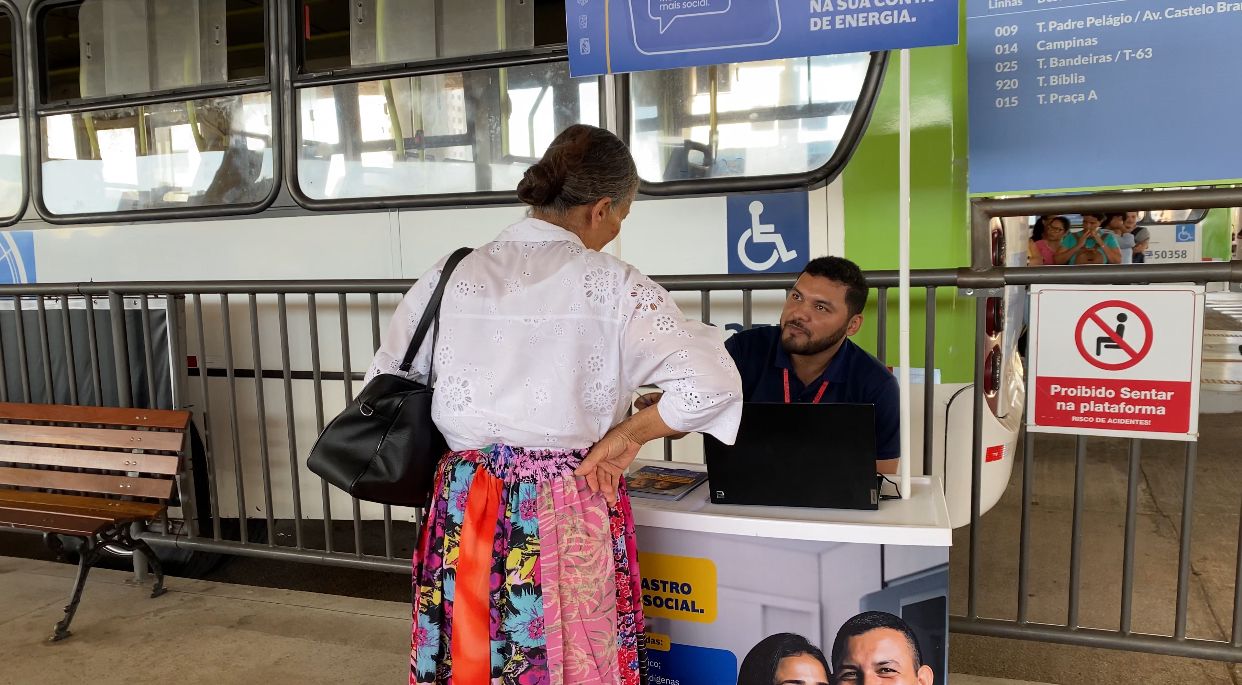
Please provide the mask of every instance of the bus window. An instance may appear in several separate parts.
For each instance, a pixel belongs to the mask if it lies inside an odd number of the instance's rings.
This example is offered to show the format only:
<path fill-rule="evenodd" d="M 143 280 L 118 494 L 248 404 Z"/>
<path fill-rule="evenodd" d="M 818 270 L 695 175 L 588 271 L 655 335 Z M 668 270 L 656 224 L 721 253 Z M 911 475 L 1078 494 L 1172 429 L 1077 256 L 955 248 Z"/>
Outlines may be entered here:
<path fill-rule="evenodd" d="M 42 198 L 49 213 L 64 215 L 215 205 L 255 205 L 269 194 L 273 182 L 271 110 L 271 98 L 267 92 L 134 107 L 124 107 L 81 113 L 56 114 L 40 118 L 43 145 L 42 172 Z"/>
<path fill-rule="evenodd" d="M 1145 217 L 1138 223 L 1145 224 L 1172 224 L 1195 223 L 1202 221 L 1208 210 L 1200 209 L 1183 209 L 1181 210 L 1152 210 L 1147 212 Z"/>
<path fill-rule="evenodd" d="M 76 2 L 46 4 L 35 8 L 40 68 L 38 101 L 46 106 L 38 122 L 40 137 L 41 211 L 53 215 L 88 215 L 212 206 L 235 212 L 264 202 L 275 190 L 273 111 L 268 76 L 267 4 L 261 0 L 84 0 Z M 144 97 L 142 105 L 127 104 L 126 97 Z"/>
<path fill-rule="evenodd" d="M 22 131 L 17 109 L 17 97 L 15 21 L 7 8 L 0 7 L 0 221 L 15 219 L 22 208 L 24 196 L 24 185 L 22 169 Z"/>
<path fill-rule="evenodd" d="M 564 1 L 560 0 L 455 0 L 448 2 L 433 0 L 403 0 L 399 2 L 380 0 L 301 0 L 300 5 L 300 49 L 298 63 L 302 74 L 372 65 L 407 63 L 429 60 L 462 57 L 564 44 L 566 39 Z"/>
<path fill-rule="evenodd" d="M 559 130 L 575 122 L 600 124 L 598 79 L 570 79 L 566 62 L 559 62 L 300 88 L 298 94 L 299 133 L 297 179 L 300 190 L 312 200 L 433 195 L 514 190 L 525 169 L 539 158 Z"/>
<path fill-rule="evenodd" d="M 654 183 L 696 178 L 749 177 L 810 172 L 826 165 L 841 141 L 867 77 L 871 56 L 864 53 L 777 60 L 691 69 L 634 73 L 630 78 L 631 121 L 630 144 L 643 180 Z"/>
<path fill-rule="evenodd" d="M 17 91 L 14 55 L 16 51 L 15 38 L 15 24 L 7 9 L 0 6 L 0 115 L 9 115 L 16 112 L 17 97 Z"/>
<path fill-rule="evenodd" d="M 40 49 L 46 64 L 41 101 L 45 103 L 148 93 L 198 86 L 211 86 L 266 79 L 264 4 L 259 0 L 85 0 L 50 6 L 39 15 Z"/>

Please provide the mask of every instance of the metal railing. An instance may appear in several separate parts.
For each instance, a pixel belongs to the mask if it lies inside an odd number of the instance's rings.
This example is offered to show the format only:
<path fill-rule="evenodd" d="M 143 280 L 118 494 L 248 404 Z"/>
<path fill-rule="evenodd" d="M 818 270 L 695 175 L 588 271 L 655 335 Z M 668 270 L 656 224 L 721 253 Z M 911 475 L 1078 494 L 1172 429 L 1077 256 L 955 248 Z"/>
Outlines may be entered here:
<path fill-rule="evenodd" d="M 419 512 L 368 505 L 334 490 L 302 468 L 310 447 L 325 423 L 360 390 L 366 367 L 400 295 L 413 284 L 406 280 L 291 281 L 40 284 L 0 286 L 0 295 L 26 314 L 8 320 L 12 335 L 0 337 L 0 400 L 132 405 L 138 395 L 148 406 L 191 408 L 202 435 L 202 451 L 182 478 L 183 525 L 145 533 L 146 539 L 187 549 L 402 572 L 408 572 L 408 549 L 414 544 Z M 760 306 L 769 305 L 762 318 L 774 322 L 794 274 L 746 276 L 674 276 L 655 279 L 677 297 L 688 315 L 750 329 Z M 918 272 L 911 282 L 924 293 L 928 332 L 924 372 L 931 378 L 935 363 L 934 332 L 938 288 L 952 286 L 958 275 L 953 269 Z M 889 295 L 898 283 L 895 271 L 868 274 L 874 290 L 879 358 L 886 361 Z M 930 470 L 934 385 L 925 384 L 924 453 Z M 68 315 L 73 310 L 86 312 L 82 321 Z M 671 441 L 665 441 L 665 458 L 671 456 Z M 152 331 L 167 331 L 156 341 Z"/>
<path fill-rule="evenodd" d="M 1066 618 L 1063 623 L 1032 622 L 1027 592 L 1031 583 L 1031 568 L 1034 438 L 1028 433 L 1024 441 L 1016 612 L 1012 618 L 983 617 L 979 609 L 980 548 L 979 491 L 982 403 L 978 391 L 985 370 L 978 353 L 985 343 L 980 334 L 976 344 L 972 508 L 968 553 L 966 614 L 950 616 L 950 631 L 961 633 L 1237 662 L 1242 660 L 1242 523 L 1239 527 L 1231 631 L 1226 641 L 1188 636 L 1187 622 L 1191 576 L 1191 543 L 1198 444 L 1186 443 L 1178 558 L 1177 585 L 1172 635 L 1147 634 L 1133 631 L 1133 610 L 1137 504 L 1142 442 L 1131 438 L 1128 447 L 1127 498 L 1119 605 L 1117 609 L 1118 629 L 1081 625 L 1082 524 L 1084 520 L 1087 454 L 1085 437 L 1078 435 L 1075 442 L 1073 504 Z M 1242 206 L 1242 188 L 1221 187 L 1150 192 L 1113 192 L 1088 195 L 1028 197 L 973 200 L 971 207 L 972 259 L 975 270 L 963 273 L 958 286 L 976 290 L 1018 285 L 1065 284 L 1242 283 L 1242 263 L 1236 261 L 1190 264 L 1094 265 L 1088 268 L 1041 267 L 996 268 L 990 255 L 992 219 L 1069 212 L 1119 212 L 1170 208 L 1201 209 Z M 983 314 L 981 299 L 976 307 L 977 317 Z"/>
<path fill-rule="evenodd" d="M 1074 436 L 1073 498 L 1065 623 L 1041 623 L 1031 619 L 1033 511 L 1036 449 L 1034 434 L 1027 432 L 1023 440 L 1021 513 L 1017 578 L 1014 587 L 1017 609 L 1012 618 L 984 617 L 980 613 L 981 564 L 986 557 L 981 548 L 978 481 L 981 458 L 978 452 L 981 408 L 976 392 L 974 481 L 967 567 L 966 613 L 949 617 L 952 632 L 1237 662 L 1242 658 L 1242 532 L 1240 527 L 1231 637 L 1226 641 L 1190 637 L 1187 632 L 1191 570 L 1191 549 L 1198 442 L 1186 442 L 1181 506 L 1176 599 L 1173 608 L 1174 629 L 1171 635 L 1144 634 L 1134 630 L 1135 563 L 1138 534 L 1136 529 L 1143 440 L 1128 438 L 1127 491 L 1117 629 L 1090 626 L 1081 621 L 1084 524 L 1086 509 L 1087 437 Z M 1019 268 L 1005 270 L 1005 284 L 1117 284 L 1242 282 L 1242 264 L 1234 263 L 1175 265 L 1154 269 L 1143 267 L 1124 272 L 1122 267 L 1067 270 L 1063 267 Z M 1116 443 L 1122 439 L 1105 438 Z"/>
<path fill-rule="evenodd" d="M 352 499 L 349 519 L 333 517 L 333 500 L 342 498 L 319 481 L 318 502 L 305 499 L 301 468 L 311 441 L 333 411 L 351 398 L 363 376 L 361 363 L 377 345 L 388 314 L 410 281 L 203 282 L 0 286 L 0 296 L 18 303 L 33 302 L 33 333 L 24 315 L 16 317 L 14 341 L 0 337 L 0 399 L 8 399 L 9 375 L 18 374 L 21 401 L 37 401 L 39 375 L 47 397 L 59 397 L 58 378 L 86 379 L 68 385 L 89 390 L 87 399 L 97 404 L 107 400 L 109 377 L 116 383 L 116 402 L 124 406 L 132 401 L 129 380 L 136 376 L 153 387 L 160 354 L 152 343 L 154 301 L 165 303 L 170 387 L 166 405 L 192 408 L 204 435 L 203 460 L 184 475 L 181 489 L 185 528 L 149 532 L 145 538 L 195 550 L 400 572 L 408 572 L 407 550 L 414 545 L 417 515 L 384 507 L 378 518 L 368 519 L 362 503 Z M 1172 265 L 917 270 L 910 281 L 926 300 L 926 379 L 934 378 L 937 288 L 955 288 L 976 299 L 976 356 L 974 368 L 973 474 L 966 613 L 950 617 L 952 631 L 1225 660 L 1242 660 L 1242 548 L 1238 557 L 1232 637 L 1227 642 L 1187 636 L 1190 543 L 1197 447 L 1187 445 L 1175 625 L 1172 635 L 1141 634 L 1132 630 L 1136 503 L 1141 444 L 1132 440 L 1119 630 L 1082 626 L 1079 617 L 1086 448 L 1080 437 L 1076 449 L 1068 612 L 1063 625 L 1032 622 L 1026 597 L 1031 577 L 1033 436 L 1027 435 L 1023 452 L 1022 521 L 1017 579 L 1018 610 L 1012 618 L 985 617 L 979 612 L 980 483 L 983 464 L 982 429 L 987 402 L 983 395 L 984 353 L 993 341 L 984 329 L 986 298 L 997 296 L 1003 287 L 1050 283 L 1242 282 L 1242 267 L 1237 262 Z M 752 326 L 757 295 L 784 292 L 795 280 L 789 275 L 677 276 L 656 279 L 666 288 L 683 296 L 698 293 L 697 314 L 706 323 L 738 315 L 743 328 Z M 112 350 L 129 350 L 108 360 L 99 353 L 101 336 L 93 313 L 77 328 L 63 317 L 64 373 L 55 373 L 49 304 L 67 311 L 75 301 L 88 313 L 106 303 L 112 314 L 136 302 L 139 320 L 109 316 Z M 878 356 L 886 360 L 888 294 L 898 284 L 895 272 L 871 272 L 867 278 L 876 291 Z M 256 501 L 246 483 L 248 457 L 258 461 L 262 516 L 252 515 L 246 503 Z M 930 461 L 934 383 L 924 383 L 924 457 Z M 278 483 L 288 483 L 291 516 L 277 516 Z M 245 434 L 244 406 L 254 407 L 254 440 Z M 326 330 L 335 326 L 340 350 L 321 344 Z M 325 402 L 329 385 L 340 382 L 343 391 L 337 403 Z M 233 322 L 235 306 L 243 307 L 248 336 Z M 83 359 L 73 340 L 87 335 L 90 354 Z M 14 344 L 17 367 L 6 366 L 4 348 Z M 228 504 L 236 506 L 237 529 L 229 530 L 230 513 L 221 513 Z M 33 381 L 28 357 L 44 361 Z M 336 309 L 336 322 L 325 325 L 323 309 Z M 252 397 L 245 397 L 239 385 L 252 382 Z M 268 444 L 284 436 L 283 450 Z M 264 363 L 279 356 L 279 368 Z M 337 538 L 352 532 L 352 544 Z M 148 397 L 157 397 L 157 389 L 147 386 Z"/>

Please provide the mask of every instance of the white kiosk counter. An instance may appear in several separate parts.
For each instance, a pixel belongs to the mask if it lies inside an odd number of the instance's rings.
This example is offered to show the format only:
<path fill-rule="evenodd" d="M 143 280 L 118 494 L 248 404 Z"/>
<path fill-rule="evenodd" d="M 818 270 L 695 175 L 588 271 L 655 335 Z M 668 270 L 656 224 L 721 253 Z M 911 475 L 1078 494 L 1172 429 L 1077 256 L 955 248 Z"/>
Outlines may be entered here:
<path fill-rule="evenodd" d="M 702 484 L 677 501 L 631 496 L 636 523 L 651 682 L 660 685 L 733 685 L 745 655 L 764 637 L 785 632 L 800 634 L 829 656 L 837 630 L 850 618 L 864 611 L 885 611 L 904 618 L 917 636 L 925 662 L 932 666 L 937 683 L 944 683 L 947 664 L 948 552 L 953 536 L 942 486 L 937 477 L 913 477 L 911 498 L 882 500 L 877 511 L 726 505 L 709 503 L 709 483 Z M 702 470 L 704 465 L 640 460 L 632 468 L 648 465 Z"/>

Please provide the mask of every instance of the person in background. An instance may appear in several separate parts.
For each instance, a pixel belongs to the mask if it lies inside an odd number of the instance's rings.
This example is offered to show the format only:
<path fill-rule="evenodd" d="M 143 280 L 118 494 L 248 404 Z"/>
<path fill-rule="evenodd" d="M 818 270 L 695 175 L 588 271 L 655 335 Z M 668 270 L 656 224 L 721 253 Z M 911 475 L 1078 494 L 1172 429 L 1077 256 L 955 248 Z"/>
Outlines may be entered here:
<path fill-rule="evenodd" d="M 743 660 L 739 670 L 737 685 L 829 685 L 829 666 L 823 652 L 804 637 L 793 633 L 779 633 L 763 639 L 751 649 Z"/>
<path fill-rule="evenodd" d="M 1135 243 L 1133 247 L 1132 263 L 1145 263 L 1145 253 L 1149 246 L 1150 236 L 1149 229 L 1145 226 L 1139 226 L 1138 223 L 1141 213 L 1133 211 L 1125 213 L 1125 224 L 1133 235 Z"/>
<path fill-rule="evenodd" d="M 1028 247 L 1028 266 L 1056 265 L 1055 255 L 1063 239 L 1069 232 L 1069 220 L 1062 216 L 1048 216 L 1038 219 L 1032 230 L 1032 234 Z"/>
<path fill-rule="evenodd" d="M 1110 233 L 1116 238 L 1119 248 L 1121 259 L 1120 263 L 1125 264 L 1132 263 L 1132 257 L 1135 241 L 1132 227 L 1127 228 L 1124 213 L 1108 214 L 1101 231 Z"/>
<path fill-rule="evenodd" d="M 1105 216 L 1101 214 L 1083 214 L 1083 230 L 1079 233 L 1066 235 L 1062 240 L 1060 249 L 1056 252 L 1055 259 L 1057 264 L 1069 264 L 1120 263 L 1121 258 L 1119 246 L 1115 237 L 1110 233 L 1100 231 Z"/>
<path fill-rule="evenodd" d="M 703 431 L 732 444 L 741 418 L 741 383 L 717 329 L 684 317 L 669 293 L 627 263 L 600 251 L 618 235 L 638 188 L 637 168 L 625 144 L 608 130 L 578 124 L 562 131 L 517 187 L 518 198 L 530 207 L 528 215 L 467 256 L 449 278 L 437 322 L 432 417 L 450 447 L 441 459 L 413 564 L 413 617 L 409 679 L 410 684 L 577 683 L 596 685 L 639 685 L 645 668 L 644 625 L 634 519 L 621 475 L 645 442 L 678 432 Z M 405 295 L 367 374 L 399 373 L 403 355 L 447 260 L 442 259 Z M 629 393 L 647 383 L 661 387 L 668 396 L 659 405 L 626 417 Z M 408 375 L 424 381 L 432 375 L 431 343 L 420 348 Z"/>
<path fill-rule="evenodd" d="M 1031 224 L 1027 251 L 1028 257 L 1027 266 L 1038 266 L 1043 265 L 1043 260 L 1036 248 L 1037 241 L 1041 240 L 1045 230 L 1045 226 L 1044 217 L 1038 217 L 1032 225 Z"/>
<path fill-rule="evenodd" d="M 913 631 L 902 618 L 886 612 L 872 611 L 854 616 L 843 624 L 836 636 L 831 653 L 831 663 L 834 675 L 834 683 L 855 683 L 864 685 L 932 685 L 935 676 L 931 667 L 926 664 Z"/>

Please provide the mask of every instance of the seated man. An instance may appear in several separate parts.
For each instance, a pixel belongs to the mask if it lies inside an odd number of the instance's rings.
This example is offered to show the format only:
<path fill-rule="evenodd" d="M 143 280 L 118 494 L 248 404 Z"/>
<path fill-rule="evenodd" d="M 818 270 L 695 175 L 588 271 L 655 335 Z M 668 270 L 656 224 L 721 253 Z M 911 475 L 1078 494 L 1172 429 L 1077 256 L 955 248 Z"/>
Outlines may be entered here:
<path fill-rule="evenodd" d="M 900 452 L 898 383 L 894 376 L 881 362 L 848 339 L 861 329 L 868 288 L 861 270 L 853 263 L 841 257 L 820 257 L 809 262 L 788 294 L 778 326 L 758 327 L 732 335 L 725 343 L 741 374 L 744 402 L 859 403 L 875 405 L 875 439 L 879 472 L 895 473 Z"/>
<path fill-rule="evenodd" d="M 761 326 L 733 335 L 724 342 L 742 377 L 743 401 L 753 402 L 817 403 L 824 402 L 873 404 L 875 408 L 875 438 L 878 472 L 895 474 L 900 453 L 898 384 L 896 378 L 881 362 L 848 339 L 861 329 L 868 288 L 859 266 L 841 257 L 822 257 L 809 261 L 785 301 L 779 326 Z M 634 404 L 637 410 L 659 400 L 659 392 L 641 396 Z"/>

